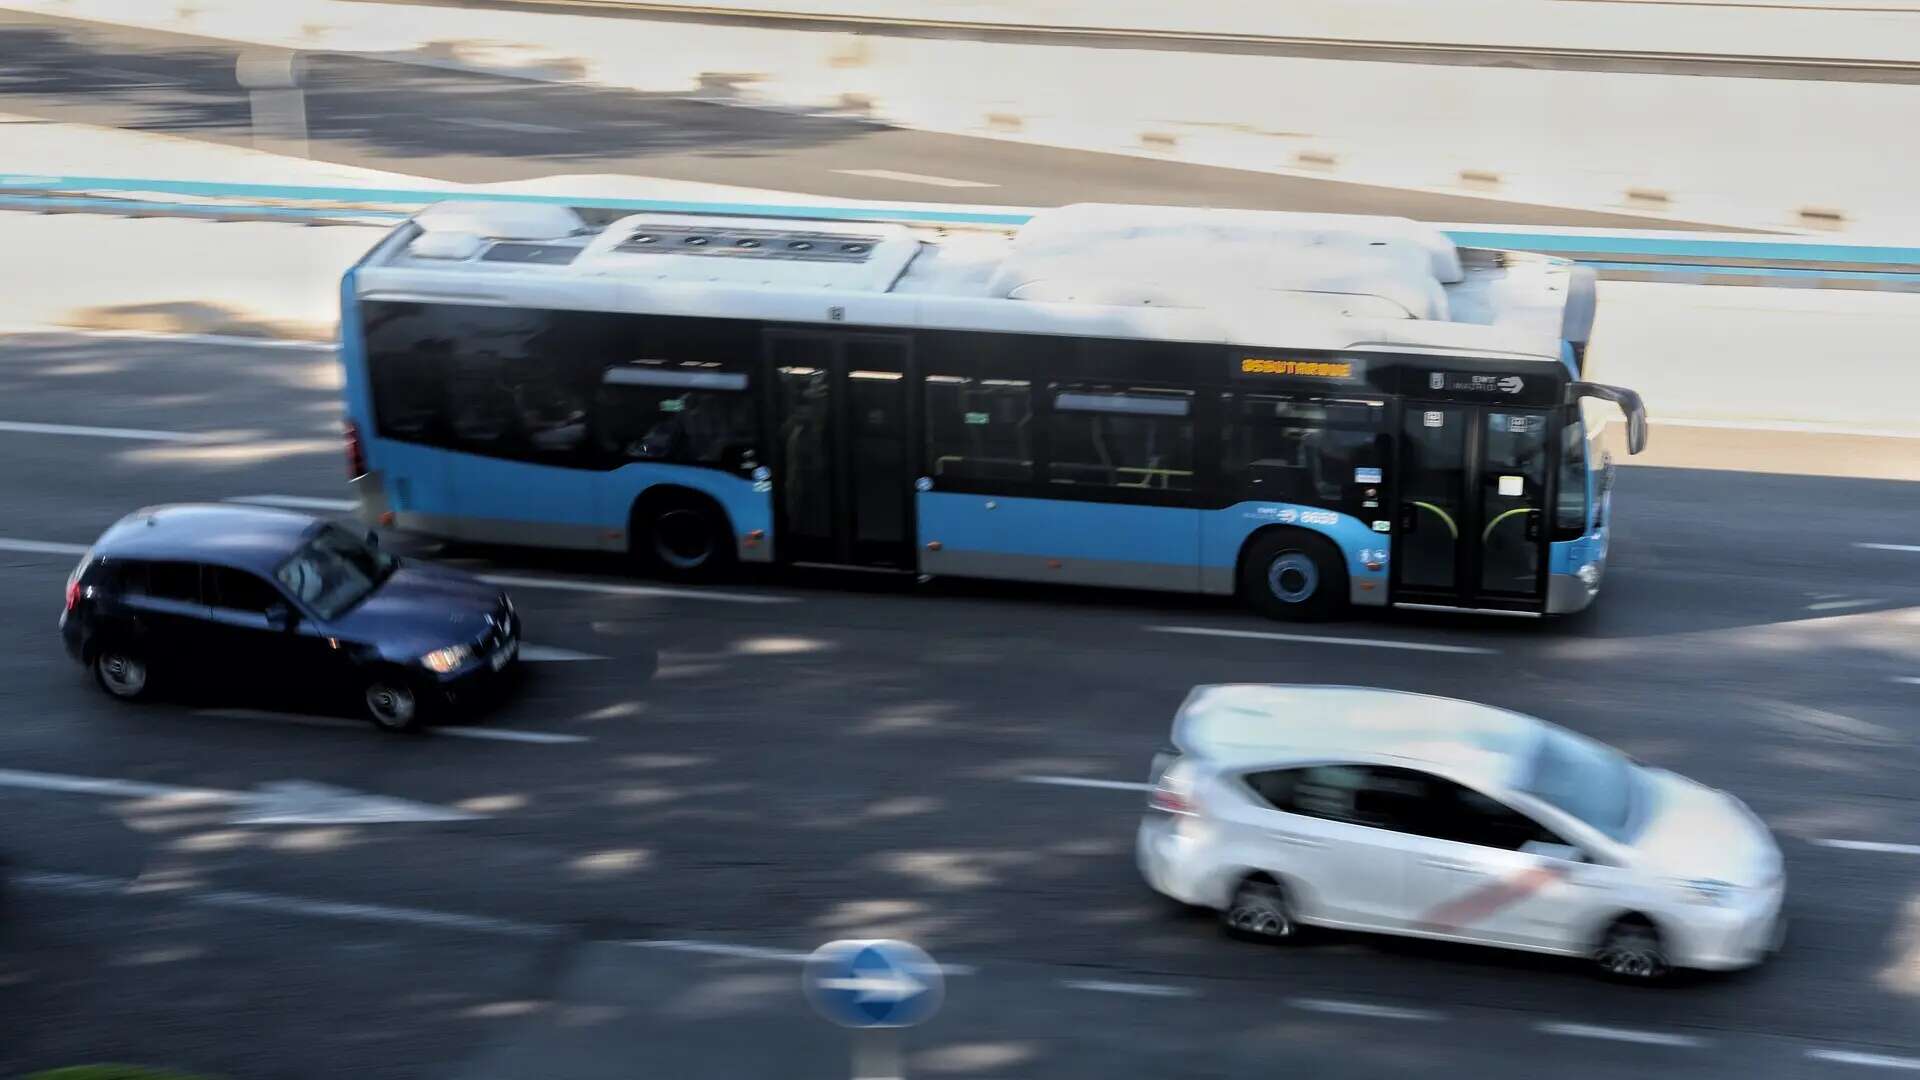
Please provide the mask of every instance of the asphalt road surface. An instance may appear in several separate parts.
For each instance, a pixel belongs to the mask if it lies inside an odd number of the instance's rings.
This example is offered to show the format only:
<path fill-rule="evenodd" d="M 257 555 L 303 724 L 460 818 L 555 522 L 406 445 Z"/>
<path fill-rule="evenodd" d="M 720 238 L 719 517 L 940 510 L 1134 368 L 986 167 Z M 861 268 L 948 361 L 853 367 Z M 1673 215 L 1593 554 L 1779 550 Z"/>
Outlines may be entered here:
<path fill-rule="evenodd" d="M 1037 206 L 1094 201 L 1404 215 L 1426 221 L 1646 228 L 1646 218 L 1211 167 L 905 130 L 841 116 L 809 115 L 715 103 L 732 92 L 721 74 L 696 97 L 551 84 L 326 54 L 313 54 L 305 83 L 310 152 L 316 159 L 449 181 L 493 182 L 569 174 L 621 174 L 784 190 L 853 198 Z M 252 147 L 251 106 L 235 77 L 236 45 L 204 39 L 0 11 L 0 111 Z"/>
<path fill-rule="evenodd" d="M 1169 635 L 1152 627 L 1285 631 L 1220 602 L 1108 592 L 769 574 L 713 590 L 661 594 L 609 561 L 466 549 L 436 556 L 513 578 L 535 657 L 515 695 L 464 730 L 413 739 L 219 694 L 135 708 L 108 701 L 62 653 L 54 625 L 73 554 L 124 512 L 150 502 L 227 498 L 344 499 L 335 369 L 327 351 L 87 336 L 14 336 L 0 354 L 0 769 L 0 845 L 17 865 L 0 925 L 0 1072 L 129 1057 L 245 1078 L 513 1078 L 845 1076 L 847 1043 L 802 1004 L 793 957 L 832 937 L 906 936 L 956 966 L 943 1013 L 907 1037 L 913 1076 L 1236 1077 L 1299 1070 L 1342 1079 L 1391 1075 L 1824 1077 L 1920 1058 L 1920 849 L 1837 849 L 1816 840 L 1919 844 L 1920 552 L 1857 545 L 1918 545 L 1916 484 L 1672 469 L 1623 469 L 1609 592 L 1588 616 L 1540 625 L 1375 616 L 1318 628 L 1332 643 Z M 1238 944 L 1146 892 L 1131 864 L 1139 792 L 1024 782 L 1033 775 L 1138 782 L 1190 685 L 1224 680 L 1350 682 L 1465 697 L 1540 714 L 1742 796 L 1781 833 L 1790 879 L 1788 948 L 1766 968 L 1649 990 L 1599 983 L 1570 962 L 1330 934 L 1288 950 Z M 200 792 L 246 792 L 291 779 L 467 811 L 470 821 L 249 826 Z M 63 792 L 19 786 L 22 771 L 189 788 Z M 1382 648 L 1385 643 L 1475 646 L 1481 654 Z"/>

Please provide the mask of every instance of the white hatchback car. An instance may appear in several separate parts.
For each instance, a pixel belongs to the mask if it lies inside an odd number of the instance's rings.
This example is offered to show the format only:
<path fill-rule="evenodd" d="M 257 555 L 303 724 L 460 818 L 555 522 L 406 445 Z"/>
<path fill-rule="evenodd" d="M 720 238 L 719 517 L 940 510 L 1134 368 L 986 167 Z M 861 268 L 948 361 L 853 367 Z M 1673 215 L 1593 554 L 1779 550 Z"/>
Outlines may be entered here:
<path fill-rule="evenodd" d="M 1610 748 L 1538 719 L 1463 701 L 1382 690 L 1320 686 L 1220 685 L 1195 687 L 1173 722 L 1173 749 L 1155 759 L 1150 806 L 1138 832 L 1137 858 L 1148 884 L 1180 902 L 1219 909 L 1227 929 L 1241 936 L 1284 940 L 1303 924 L 1484 944 L 1590 958 L 1611 977 L 1654 980 L 1673 968 L 1730 969 L 1756 964 L 1782 943 L 1784 878 L 1780 851 L 1766 826 L 1737 798 L 1665 771 L 1638 764 Z"/>

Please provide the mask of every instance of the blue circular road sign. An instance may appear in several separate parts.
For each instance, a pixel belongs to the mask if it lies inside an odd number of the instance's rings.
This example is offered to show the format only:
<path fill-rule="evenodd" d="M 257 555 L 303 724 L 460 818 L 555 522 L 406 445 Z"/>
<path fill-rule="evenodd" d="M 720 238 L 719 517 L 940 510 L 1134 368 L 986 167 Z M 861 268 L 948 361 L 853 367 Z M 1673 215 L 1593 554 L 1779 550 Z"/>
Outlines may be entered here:
<path fill-rule="evenodd" d="M 944 997 L 944 980 L 940 968 L 925 951 L 905 941 L 883 940 L 836 940 L 820 947 L 807 959 L 802 978 L 804 993 L 817 1010 L 832 1022 L 852 1028 L 905 1027 L 921 1023 L 936 1013 Z"/>

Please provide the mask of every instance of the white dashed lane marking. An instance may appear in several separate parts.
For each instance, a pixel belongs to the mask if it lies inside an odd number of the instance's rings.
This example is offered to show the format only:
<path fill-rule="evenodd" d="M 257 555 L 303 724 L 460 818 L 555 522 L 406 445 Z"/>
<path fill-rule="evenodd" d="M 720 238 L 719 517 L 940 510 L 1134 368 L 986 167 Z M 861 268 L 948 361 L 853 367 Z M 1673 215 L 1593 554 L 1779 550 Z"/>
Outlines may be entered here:
<path fill-rule="evenodd" d="M 1682 1048 L 1695 1048 L 1704 1045 L 1704 1041 L 1698 1037 L 1633 1029 L 1617 1028 L 1576 1023 L 1548 1022 L 1535 1025 L 1537 1030 L 1546 1034 L 1591 1039 Z"/>
<path fill-rule="evenodd" d="M 0 538 L 0 551 L 9 551 L 18 553 L 75 556 L 83 554 L 88 550 L 88 545 L 58 542 L 53 542 L 6 538 Z"/>
<path fill-rule="evenodd" d="M 223 501 L 229 502 L 295 509 L 337 512 L 351 512 L 359 506 L 357 500 L 272 494 L 229 497 Z"/>
<path fill-rule="evenodd" d="M 1920 553 L 1920 545 L 1906 544 L 1880 543 L 1861 542 L 1854 545 L 1859 548 L 1875 550 L 1899 552 Z"/>
<path fill-rule="evenodd" d="M 784 595 L 727 592 L 723 591 L 634 585 L 579 580 L 525 577 L 519 575 L 483 574 L 481 579 L 494 584 L 512 587 L 597 593 L 621 596 L 675 598 L 749 604 L 783 604 L 797 602 L 797 598 Z"/>
<path fill-rule="evenodd" d="M 1873 841 L 1837 839 L 1815 839 L 1810 842 L 1817 846 L 1844 850 L 1911 855 L 1920 855 L 1920 844 L 1897 843 Z"/>
<path fill-rule="evenodd" d="M 202 443 L 211 441 L 208 436 L 195 433 L 146 429 L 57 424 L 19 421 L 0 421 L 0 432 L 117 439 L 121 440 Z"/>
<path fill-rule="evenodd" d="M 948 188 L 991 188 L 1000 186 L 998 184 L 884 169 L 841 169 L 833 171 L 839 174 L 864 178 Z"/>
<path fill-rule="evenodd" d="M 499 741 L 546 745 L 568 745 L 593 741 L 590 736 L 567 733 L 488 727 L 456 726 L 431 726 L 425 731 L 428 735 L 491 741 Z M 199 709 L 194 715 L 211 718 L 263 722 L 322 728 L 362 730 L 372 731 L 370 724 L 346 718 L 239 708 Z"/>
<path fill-rule="evenodd" d="M 1807 1051 L 1806 1056 L 1810 1059 L 1850 1065 L 1911 1071 L 1920 1071 L 1920 1058 L 1903 1057 L 1873 1053 L 1819 1049 Z"/>
<path fill-rule="evenodd" d="M 1320 1013 L 1370 1018 L 1409 1021 L 1432 1021 L 1442 1019 L 1442 1014 L 1434 1011 L 1329 999 L 1293 998 L 1287 1003 L 1295 1008 Z"/>
<path fill-rule="evenodd" d="M 1315 635 L 1205 627 L 1165 625 L 1153 625 L 1143 628 L 1150 632 L 1180 635 L 1205 636 L 1318 644 L 1469 655 L 1497 655 L 1500 649 L 1398 640 L 1351 638 L 1326 635 Z"/>
<path fill-rule="evenodd" d="M 1196 997 L 1198 992 L 1187 988 L 1156 984 L 1138 983 L 1102 980 L 1061 980 L 1061 985 L 1071 989 L 1149 997 L 1174 998 Z"/>
<path fill-rule="evenodd" d="M 1130 791 L 1149 791 L 1152 785 L 1142 782 L 1123 781 L 1061 776 L 1024 776 L 1018 778 L 1021 782 L 1044 785 Z"/>

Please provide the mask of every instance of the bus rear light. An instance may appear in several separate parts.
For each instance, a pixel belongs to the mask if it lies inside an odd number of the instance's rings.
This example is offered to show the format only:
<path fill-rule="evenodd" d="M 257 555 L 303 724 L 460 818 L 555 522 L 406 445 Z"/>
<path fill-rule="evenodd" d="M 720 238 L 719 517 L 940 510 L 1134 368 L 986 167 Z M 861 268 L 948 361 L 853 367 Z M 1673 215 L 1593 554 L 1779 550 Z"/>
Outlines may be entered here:
<path fill-rule="evenodd" d="M 379 524 L 384 527 L 390 527 L 394 525 L 397 517 L 393 511 L 384 511 L 378 516 Z"/>
<path fill-rule="evenodd" d="M 743 538 L 744 545 L 747 547 L 756 547 L 761 543 L 765 536 L 764 530 L 758 529 L 754 529 L 745 534 Z"/>
<path fill-rule="evenodd" d="M 350 419 L 344 422 L 343 435 L 345 446 L 349 479 L 357 479 L 368 472 L 363 446 L 357 425 Z"/>
<path fill-rule="evenodd" d="M 927 542 L 926 547 L 928 551 L 938 552 L 943 549 L 943 543 L 937 540 Z"/>

